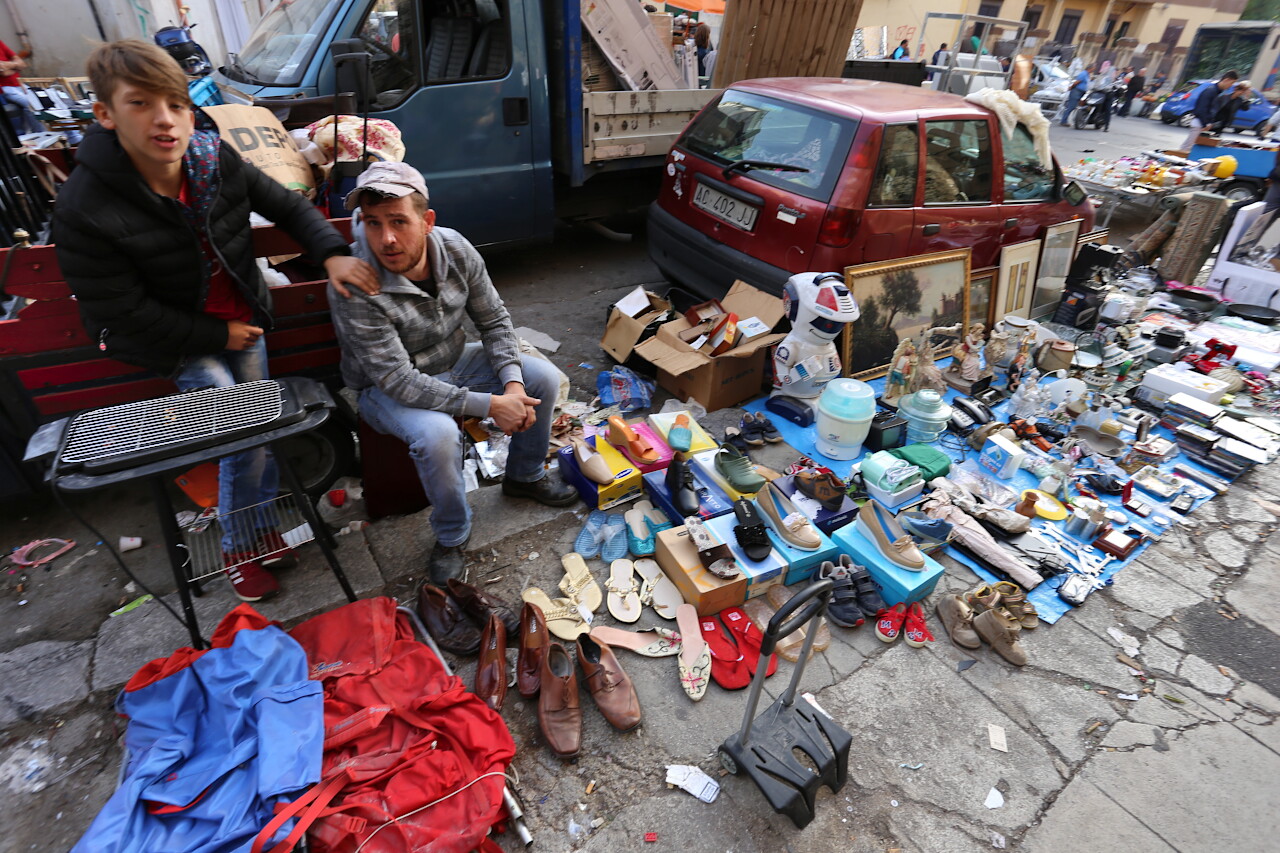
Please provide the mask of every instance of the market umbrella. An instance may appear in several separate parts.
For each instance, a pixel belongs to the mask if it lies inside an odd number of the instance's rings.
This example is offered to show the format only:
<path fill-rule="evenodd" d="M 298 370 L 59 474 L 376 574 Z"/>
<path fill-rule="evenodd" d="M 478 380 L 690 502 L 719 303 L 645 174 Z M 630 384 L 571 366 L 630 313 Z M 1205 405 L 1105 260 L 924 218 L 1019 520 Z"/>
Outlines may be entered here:
<path fill-rule="evenodd" d="M 681 0 L 677 3 L 667 2 L 666 7 L 693 13 L 706 13 L 722 15 L 725 13 L 725 0 Z"/>

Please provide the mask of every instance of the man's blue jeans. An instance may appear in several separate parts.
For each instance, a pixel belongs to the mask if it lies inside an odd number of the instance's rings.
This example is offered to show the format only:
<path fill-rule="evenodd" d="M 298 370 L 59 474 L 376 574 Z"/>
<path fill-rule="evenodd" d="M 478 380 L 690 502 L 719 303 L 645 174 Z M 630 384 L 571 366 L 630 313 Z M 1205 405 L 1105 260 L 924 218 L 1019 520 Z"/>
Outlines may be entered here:
<path fill-rule="evenodd" d="M 223 515 L 270 501 L 278 494 L 278 469 L 269 448 L 260 447 L 249 451 L 220 459 L 219 484 L 219 514 Z M 210 387 L 224 387 L 268 378 L 266 343 L 260 338 L 253 347 L 243 351 L 228 351 L 189 359 L 175 381 L 181 391 Z M 226 553 L 244 552 L 255 550 L 257 533 L 274 527 L 278 523 L 273 505 L 268 504 L 264 509 L 254 512 L 252 520 L 238 514 L 232 523 L 223 525 L 222 550 Z"/>
<path fill-rule="evenodd" d="M 465 493 L 461 434 L 453 416 L 443 412 L 407 406 L 392 399 L 375 386 L 362 391 L 359 399 L 361 416 L 379 432 L 395 436 L 408 445 L 425 492 L 433 508 L 431 520 L 438 544 L 447 547 L 462 545 L 470 535 L 471 511 Z M 514 482 L 534 482 L 545 476 L 545 461 L 560 381 L 555 367 L 541 358 L 523 356 L 521 365 L 527 395 L 541 400 L 533 427 L 512 436 L 504 476 Z M 468 343 L 451 371 L 434 375 L 447 383 L 481 393 L 502 394 L 503 390 L 480 342 Z"/>
<path fill-rule="evenodd" d="M 1070 91 L 1067 96 L 1059 122 L 1063 126 L 1067 126 L 1072 113 L 1077 107 L 1083 96 L 1083 92 L 1078 88 Z"/>

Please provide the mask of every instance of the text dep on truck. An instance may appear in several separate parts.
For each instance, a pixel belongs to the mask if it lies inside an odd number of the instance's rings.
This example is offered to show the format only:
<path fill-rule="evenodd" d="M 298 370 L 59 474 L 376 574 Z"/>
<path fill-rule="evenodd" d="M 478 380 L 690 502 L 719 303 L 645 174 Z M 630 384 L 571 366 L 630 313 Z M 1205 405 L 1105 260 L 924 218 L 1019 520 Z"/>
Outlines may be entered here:
<path fill-rule="evenodd" d="M 333 95 L 336 75 L 330 48 L 355 38 L 370 58 L 370 117 L 393 121 L 402 132 L 406 161 L 424 172 L 439 219 L 480 246 L 550 240 L 556 219 L 591 219 L 645 204 L 653 198 L 661 165 L 675 137 L 715 92 L 697 89 L 635 92 L 582 92 L 582 34 L 579 0 L 295 0 L 277 3 L 259 22 L 243 48 L 218 71 L 218 80 L 258 100 Z"/>

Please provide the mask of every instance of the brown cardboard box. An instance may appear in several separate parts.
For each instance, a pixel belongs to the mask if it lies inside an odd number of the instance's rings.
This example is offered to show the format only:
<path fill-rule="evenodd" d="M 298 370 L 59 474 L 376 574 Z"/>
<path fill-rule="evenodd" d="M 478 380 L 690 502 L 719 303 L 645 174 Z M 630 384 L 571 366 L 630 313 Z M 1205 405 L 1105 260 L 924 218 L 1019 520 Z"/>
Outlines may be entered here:
<path fill-rule="evenodd" d="M 786 335 L 773 333 L 741 334 L 738 343 L 730 350 L 714 357 L 700 351 L 680 338 L 680 333 L 692 326 L 688 320 L 682 317 L 658 327 L 656 336 L 634 347 L 635 353 L 658 367 L 658 383 L 681 401 L 693 397 L 710 411 L 735 405 L 760 394 L 766 373 L 765 368 L 770 346 L 782 340 Z M 766 328 L 771 330 L 783 317 L 783 301 L 738 280 L 721 301 L 725 310 L 739 316 L 739 328 L 754 317 Z"/>
<path fill-rule="evenodd" d="M 664 312 L 670 310 L 671 306 L 667 300 L 649 291 L 644 291 L 649 301 L 649 309 L 634 316 L 627 315 L 615 305 L 612 309 L 600 345 L 603 350 L 619 363 L 625 362 L 630 356 L 646 327 Z"/>
<path fill-rule="evenodd" d="M 678 588 L 686 602 L 695 606 L 700 616 L 711 616 L 728 607 L 741 605 L 746 600 L 747 590 L 746 578 L 742 575 L 732 580 L 722 579 L 712 574 L 702 566 L 696 549 L 689 537 L 685 526 L 660 531 L 657 535 L 656 558 L 664 572 Z"/>

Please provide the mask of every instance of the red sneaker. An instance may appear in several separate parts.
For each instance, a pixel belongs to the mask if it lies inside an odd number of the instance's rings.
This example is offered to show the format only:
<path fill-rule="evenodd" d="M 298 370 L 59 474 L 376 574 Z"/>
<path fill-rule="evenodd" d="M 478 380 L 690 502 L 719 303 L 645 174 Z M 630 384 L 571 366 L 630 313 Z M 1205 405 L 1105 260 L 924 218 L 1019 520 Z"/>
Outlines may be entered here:
<path fill-rule="evenodd" d="M 276 580 L 250 552 L 224 553 L 225 572 L 232 585 L 236 595 L 244 602 L 256 602 L 273 596 L 281 590 Z"/>
<path fill-rule="evenodd" d="M 891 643 L 896 640 L 901 632 L 906 615 L 907 604 L 899 603 L 889 608 L 880 610 L 877 614 L 875 626 L 875 632 L 878 638 L 884 642 Z"/>
<path fill-rule="evenodd" d="M 256 544 L 259 564 L 263 567 L 271 570 L 292 569 L 298 564 L 295 552 L 289 547 L 278 530 L 272 528 L 259 531 Z"/>
<path fill-rule="evenodd" d="M 908 607 L 905 619 L 904 640 L 910 647 L 921 648 L 934 642 L 934 637 L 928 629 L 923 608 L 919 602 L 915 602 Z"/>

